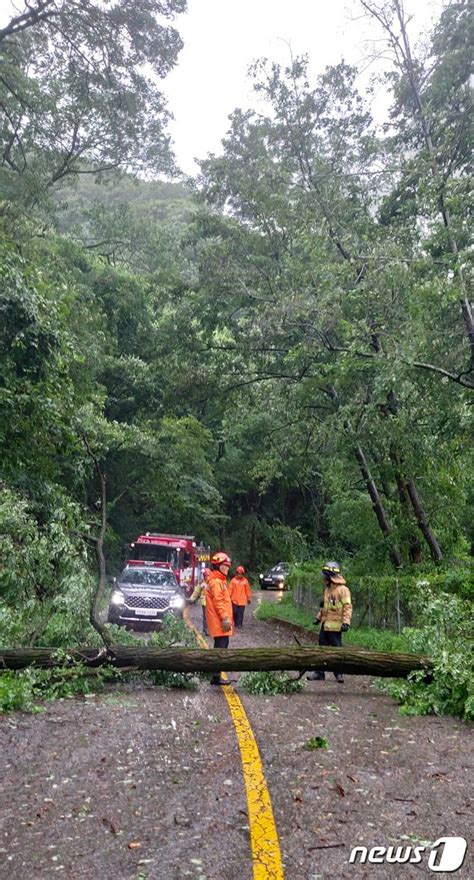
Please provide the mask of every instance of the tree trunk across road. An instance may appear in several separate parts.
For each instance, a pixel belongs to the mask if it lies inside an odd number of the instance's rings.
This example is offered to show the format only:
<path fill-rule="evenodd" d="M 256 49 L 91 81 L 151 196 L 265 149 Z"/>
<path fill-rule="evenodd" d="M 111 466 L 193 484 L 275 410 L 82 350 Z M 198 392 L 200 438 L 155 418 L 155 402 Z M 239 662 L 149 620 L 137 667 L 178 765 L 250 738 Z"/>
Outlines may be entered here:
<path fill-rule="evenodd" d="M 145 670 L 150 669 L 189 673 L 202 672 L 214 672 L 223 669 L 230 671 L 254 671 L 287 670 L 300 671 L 316 669 L 358 675 L 405 678 L 411 671 L 424 671 L 428 676 L 432 669 L 432 662 L 429 657 L 412 654 L 378 652 L 357 648 L 293 647 L 228 649 L 197 649 L 140 647 L 119 645 L 111 647 L 110 651 L 87 648 L 67 651 L 68 656 L 75 662 L 82 662 L 89 666 L 111 665 L 115 667 L 134 667 Z M 29 666 L 48 667 L 64 665 L 64 659 L 57 659 L 53 648 L 0 649 L 0 668 L 18 670 Z"/>

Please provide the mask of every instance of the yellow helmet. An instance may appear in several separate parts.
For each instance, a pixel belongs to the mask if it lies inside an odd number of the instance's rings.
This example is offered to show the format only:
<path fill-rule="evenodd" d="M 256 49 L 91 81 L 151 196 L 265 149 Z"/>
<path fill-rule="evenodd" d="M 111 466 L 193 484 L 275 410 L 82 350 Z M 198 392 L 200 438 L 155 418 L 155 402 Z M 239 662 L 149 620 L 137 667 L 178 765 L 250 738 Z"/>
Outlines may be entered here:
<path fill-rule="evenodd" d="M 325 563 L 322 568 L 322 572 L 330 576 L 335 575 L 341 575 L 341 569 L 338 563 L 334 561 L 330 561 Z"/>

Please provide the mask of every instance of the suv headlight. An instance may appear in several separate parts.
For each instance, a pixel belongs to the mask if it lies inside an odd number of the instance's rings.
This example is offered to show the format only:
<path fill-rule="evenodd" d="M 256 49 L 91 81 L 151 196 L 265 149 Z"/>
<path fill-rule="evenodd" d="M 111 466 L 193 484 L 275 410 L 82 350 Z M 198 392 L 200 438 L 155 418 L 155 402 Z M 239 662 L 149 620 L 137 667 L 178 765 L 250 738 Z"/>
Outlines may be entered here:
<path fill-rule="evenodd" d="M 171 608 L 182 609 L 184 606 L 185 602 L 183 597 L 181 596 L 173 596 L 170 601 L 170 606 Z"/>
<path fill-rule="evenodd" d="M 125 597 L 123 593 L 119 590 L 115 590 L 112 594 L 111 599 L 111 604 L 116 605 L 123 605 L 125 601 Z"/>

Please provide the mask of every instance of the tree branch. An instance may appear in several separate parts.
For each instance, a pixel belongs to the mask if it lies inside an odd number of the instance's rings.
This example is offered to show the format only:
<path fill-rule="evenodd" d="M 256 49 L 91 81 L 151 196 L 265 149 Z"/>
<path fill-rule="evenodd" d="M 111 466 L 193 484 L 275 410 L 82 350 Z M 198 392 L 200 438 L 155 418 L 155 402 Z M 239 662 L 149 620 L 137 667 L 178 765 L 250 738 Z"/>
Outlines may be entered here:
<path fill-rule="evenodd" d="M 464 379 L 464 375 L 468 375 L 472 371 L 462 372 L 458 374 L 452 373 L 443 368 L 428 363 L 413 361 L 414 362 L 406 361 L 402 361 L 408 365 L 412 366 L 439 374 L 463 387 L 474 390 L 474 383 Z"/>
<path fill-rule="evenodd" d="M 60 14 L 61 10 L 56 8 L 55 0 L 39 0 L 36 10 L 29 7 L 27 11 L 18 16 L 12 18 L 6 27 L 0 29 L 0 42 L 6 38 L 25 30 L 41 22 L 49 19 Z"/>

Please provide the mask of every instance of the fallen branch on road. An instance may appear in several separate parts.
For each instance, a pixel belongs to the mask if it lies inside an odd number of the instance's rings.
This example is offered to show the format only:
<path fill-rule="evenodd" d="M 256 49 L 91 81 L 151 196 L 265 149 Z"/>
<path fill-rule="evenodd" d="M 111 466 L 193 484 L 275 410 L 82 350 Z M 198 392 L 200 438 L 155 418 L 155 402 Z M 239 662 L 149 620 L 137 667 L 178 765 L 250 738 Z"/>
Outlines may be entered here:
<path fill-rule="evenodd" d="M 92 666 L 109 665 L 118 668 L 133 666 L 140 670 L 163 670 L 187 673 L 226 671 L 267 671 L 290 670 L 294 671 L 319 670 L 359 675 L 395 678 L 406 678 L 411 671 L 423 671 L 428 678 L 432 670 L 431 658 L 421 655 L 370 651 L 362 648 L 292 647 L 229 649 L 215 649 L 163 648 L 114 645 L 110 651 L 103 650 L 99 656 L 96 648 L 83 648 L 66 650 L 72 662 L 79 662 Z M 0 649 L 0 668 L 18 670 L 32 666 L 50 668 L 64 664 L 64 656 L 58 657 L 54 648 L 28 648 Z"/>

